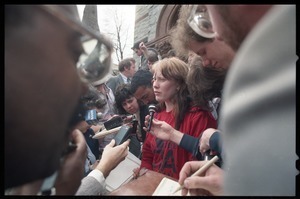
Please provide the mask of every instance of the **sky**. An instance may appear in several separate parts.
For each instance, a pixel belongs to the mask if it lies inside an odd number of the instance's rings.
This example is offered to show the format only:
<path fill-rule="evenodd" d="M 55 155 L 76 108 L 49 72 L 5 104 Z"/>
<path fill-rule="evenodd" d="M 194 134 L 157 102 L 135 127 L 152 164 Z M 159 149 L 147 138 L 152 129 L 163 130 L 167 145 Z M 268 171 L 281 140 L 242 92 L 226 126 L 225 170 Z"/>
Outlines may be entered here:
<path fill-rule="evenodd" d="M 121 17 L 122 16 L 125 22 L 124 27 L 128 27 L 128 35 L 126 45 L 127 43 L 127 45 L 124 51 L 124 58 L 129 57 L 133 57 L 133 53 L 134 53 L 131 48 L 133 45 L 134 35 L 135 13 L 135 5 L 109 5 L 105 4 L 97 5 L 98 22 L 101 34 L 105 34 L 109 37 L 112 37 L 106 33 L 110 31 L 115 30 L 114 25 L 113 18 L 108 16 L 112 9 L 116 9 L 118 13 Z M 81 4 L 77 6 L 80 18 L 82 19 L 83 12 L 85 5 Z M 119 64 L 115 55 L 113 55 L 113 61 L 115 64 Z"/>

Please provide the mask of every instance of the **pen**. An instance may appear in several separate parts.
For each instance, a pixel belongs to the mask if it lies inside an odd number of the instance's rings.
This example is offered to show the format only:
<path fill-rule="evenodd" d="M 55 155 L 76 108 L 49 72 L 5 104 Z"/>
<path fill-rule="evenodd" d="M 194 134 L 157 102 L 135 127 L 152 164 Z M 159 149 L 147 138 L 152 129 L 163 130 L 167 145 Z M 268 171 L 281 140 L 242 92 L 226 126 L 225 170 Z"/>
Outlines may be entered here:
<path fill-rule="evenodd" d="M 214 156 L 214 157 L 201 167 L 193 174 L 189 177 L 196 176 L 197 176 L 201 174 L 205 171 L 219 159 L 218 156 Z M 177 192 L 183 188 L 184 187 L 183 185 L 179 187 L 173 192 L 173 194 Z"/>

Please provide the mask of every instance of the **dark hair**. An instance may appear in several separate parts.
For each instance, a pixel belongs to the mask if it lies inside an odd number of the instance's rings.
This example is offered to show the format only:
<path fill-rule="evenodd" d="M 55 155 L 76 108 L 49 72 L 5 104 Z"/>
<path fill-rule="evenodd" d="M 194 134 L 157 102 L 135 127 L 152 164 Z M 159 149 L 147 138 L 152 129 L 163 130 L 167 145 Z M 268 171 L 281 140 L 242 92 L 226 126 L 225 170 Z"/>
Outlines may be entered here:
<path fill-rule="evenodd" d="M 116 88 L 115 97 L 115 105 L 117 110 L 119 114 L 125 114 L 127 113 L 125 109 L 123 107 L 122 103 L 127 99 L 128 99 L 135 96 L 133 94 L 130 90 L 130 85 L 126 84 L 121 84 Z"/>
<path fill-rule="evenodd" d="M 131 81 L 131 92 L 134 93 L 135 93 L 137 89 L 141 86 L 150 87 L 152 88 L 152 83 L 153 75 L 149 70 L 139 69 L 134 75 Z"/>
<path fill-rule="evenodd" d="M 82 121 L 84 121 L 85 117 L 84 119 L 85 114 L 88 109 L 84 104 L 85 103 L 82 103 L 79 99 L 79 102 L 76 107 L 74 111 L 68 124 L 68 126 L 73 127 L 77 124 Z"/>
<path fill-rule="evenodd" d="M 139 46 L 140 42 L 136 42 L 136 44 L 135 42 L 132 48 L 134 50 L 135 49 L 139 49 Z"/>
<path fill-rule="evenodd" d="M 133 47 L 131 48 L 132 50 L 137 49 L 139 49 L 139 44 L 142 42 L 147 43 L 148 41 L 148 37 L 145 38 L 139 41 L 134 43 Z"/>
<path fill-rule="evenodd" d="M 159 60 L 158 55 L 159 54 L 154 53 L 156 52 L 150 51 L 148 53 L 148 61 L 153 63 Z"/>
<path fill-rule="evenodd" d="M 187 83 L 190 94 L 195 104 L 202 107 L 207 110 L 210 110 L 209 106 L 208 101 L 216 97 L 221 97 L 221 92 L 223 88 L 224 83 L 227 71 L 227 69 L 210 66 L 203 67 L 202 62 L 200 56 L 195 56 L 191 62 L 190 70 L 187 76 Z"/>
<path fill-rule="evenodd" d="M 101 97 L 102 96 L 93 86 L 89 84 L 87 93 L 81 96 L 77 105 L 76 110 L 75 110 L 69 123 L 69 126 L 73 126 L 77 124 L 79 122 L 84 120 L 85 114 L 87 111 L 96 108 L 100 109 L 103 108 L 106 104 L 107 103 L 106 99 Z"/>
<path fill-rule="evenodd" d="M 104 107 L 107 103 L 106 99 L 102 97 L 102 96 L 94 86 L 90 85 L 88 85 L 89 90 L 88 91 L 86 94 L 80 97 L 80 101 L 86 108 L 87 109 L 91 109 L 95 108 L 100 109 Z"/>
<path fill-rule="evenodd" d="M 132 58 L 126 58 L 122 60 L 119 62 L 119 67 L 118 68 L 120 72 L 123 72 L 124 71 L 126 67 L 130 67 L 131 66 L 131 62 L 135 63 L 135 60 Z"/>

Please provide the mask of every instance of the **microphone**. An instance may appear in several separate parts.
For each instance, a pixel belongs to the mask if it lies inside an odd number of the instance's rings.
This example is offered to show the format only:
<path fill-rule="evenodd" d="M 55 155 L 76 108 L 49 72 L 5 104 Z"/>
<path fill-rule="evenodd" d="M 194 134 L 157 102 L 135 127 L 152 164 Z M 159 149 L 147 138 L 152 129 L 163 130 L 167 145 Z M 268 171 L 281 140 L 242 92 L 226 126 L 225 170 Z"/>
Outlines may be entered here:
<path fill-rule="evenodd" d="M 214 99 L 213 97 L 212 102 L 216 108 L 217 108 L 221 100 L 221 98 L 217 97 L 215 98 Z"/>
<path fill-rule="evenodd" d="M 156 106 L 152 104 L 151 105 L 150 104 L 148 108 L 150 116 L 150 117 L 148 121 L 149 125 L 148 123 L 147 131 L 150 131 L 152 122 L 154 115 L 154 114 L 156 111 Z"/>
<path fill-rule="evenodd" d="M 103 119 L 103 115 L 104 117 L 103 113 L 99 112 L 96 114 L 98 120 Z"/>
<path fill-rule="evenodd" d="M 103 118 L 103 114 L 100 112 L 97 113 L 96 109 L 91 109 L 93 110 L 87 110 L 86 114 L 85 115 L 85 121 L 90 125 L 98 125 L 96 124 L 100 121 L 99 120 Z"/>
<path fill-rule="evenodd" d="M 212 112 L 213 117 L 217 120 L 218 118 L 218 114 L 217 109 L 219 104 L 221 100 L 221 98 L 217 97 L 209 101 L 209 105 L 212 109 L 211 114 Z"/>

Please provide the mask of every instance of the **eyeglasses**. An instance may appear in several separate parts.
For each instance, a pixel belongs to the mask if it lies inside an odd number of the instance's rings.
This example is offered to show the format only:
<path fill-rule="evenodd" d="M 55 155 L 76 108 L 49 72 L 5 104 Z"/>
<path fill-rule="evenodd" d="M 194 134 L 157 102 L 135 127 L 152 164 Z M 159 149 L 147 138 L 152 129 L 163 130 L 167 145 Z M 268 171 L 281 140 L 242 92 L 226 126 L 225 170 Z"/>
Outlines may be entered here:
<path fill-rule="evenodd" d="M 211 22 L 205 6 L 193 5 L 192 4 L 192 8 L 191 13 L 187 21 L 190 27 L 199 35 L 206 38 L 214 38 L 216 35 L 217 34 L 213 31 Z"/>
<path fill-rule="evenodd" d="M 84 82 L 94 82 L 99 80 L 105 77 L 111 70 L 111 56 L 113 49 L 113 45 L 104 35 L 98 34 L 90 30 L 86 27 L 67 10 L 62 8 L 62 7 L 50 5 L 39 5 L 39 7 L 57 19 L 73 29 L 81 35 L 81 39 L 82 45 L 84 52 L 79 58 L 77 65 L 79 75 Z"/>

